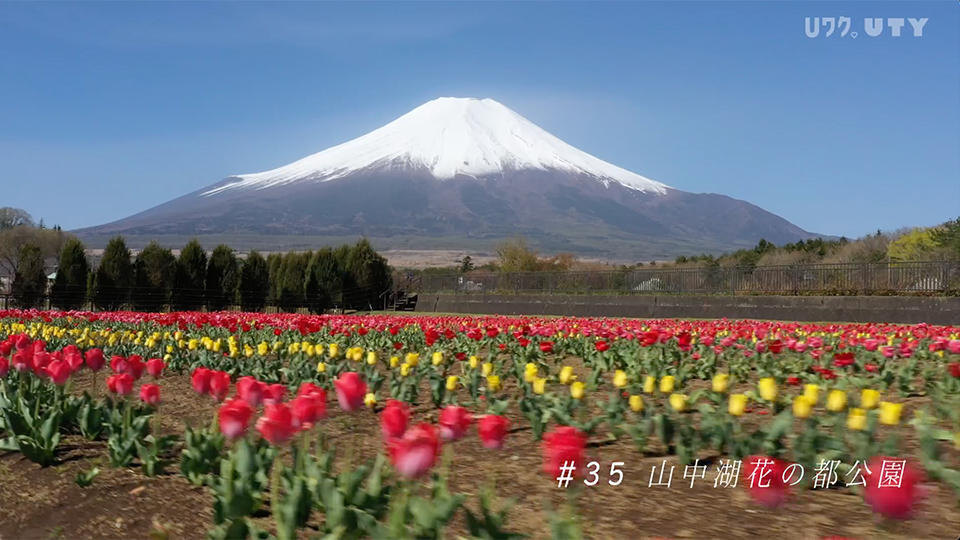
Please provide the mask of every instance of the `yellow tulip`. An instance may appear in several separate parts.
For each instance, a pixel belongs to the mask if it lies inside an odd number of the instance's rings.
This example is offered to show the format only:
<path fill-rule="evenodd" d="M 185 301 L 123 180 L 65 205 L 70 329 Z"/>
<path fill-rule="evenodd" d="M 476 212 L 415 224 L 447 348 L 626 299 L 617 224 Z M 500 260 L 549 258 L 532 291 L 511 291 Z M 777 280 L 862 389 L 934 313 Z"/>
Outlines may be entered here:
<path fill-rule="evenodd" d="M 359 347 L 353 349 L 353 351 L 351 355 L 351 359 L 355 362 L 359 362 L 363 360 L 363 349 Z"/>
<path fill-rule="evenodd" d="M 458 376 L 448 376 L 446 380 L 446 389 L 449 391 L 454 391 L 456 388 L 458 380 Z"/>
<path fill-rule="evenodd" d="M 614 386 L 618 388 L 624 388 L 628 383 L 628 379 L 627 375 L 624 371 L 620 370 L 616 370 L 613 381 Z"/>
<path fill-rule="evenodd" d="M 390 358 L 389 364 L 391 368 L 395 368 L 400 365 L 400 361 L 399 357 L 395 356 L 394 356 Z"/>
<path fill-rule="evenodd" d="M 257 347 L 257 351 L 258 355 L 262 356 L 266 356 L 267 355 L 269 351 L 269 347 L 267 343 L 265 342 L 261 342 Z"/>
<path fill-rule="evenodd" d="M 819 391 L 819 386 L 815 384 L 806 384 L 804 388 L 804 395 L 813 402 L 815 403 L 818 401 Z"/>
<path fill-rule="evenodd" d="M 469 366 L 471 369 L 475 369 L 478 367 L 479 363 L 479 358 L 476 356 L 470 356 L 469 359 Z"/>
<path fill-rule="evenodd" d="M 544 378 L 537 378 L 533 383 L 533 392 L 538 395 L 541 395 L 545 393 L 545 389 L 546 379 Z"/>
<path fill-rule="evenodd" d="M 301 344 L 302 349 L 309 359 L 310 358 L 314 357 L 316 353 L 316 347 L 312 344 L 307 343 L 305 344 Z"/>
<path fill-rule="evenodd" d="M 648 394 L 652 394 L 654 392 L 656 381 L 653 376 L 646 376 L 644 383 L 643 392 Z"/>
<path fill-rule="evenodd" d="M 328 353 L 330 358 L 336 358 L 338 357 L 340 353 L 339 344 L 337 343 L 332 343 L 329 345 L 329 349 Z"/>
<path fill-rule="evenodd" d="M 675 386 L 675 376 L 666 376 L 661 379 L 660 384 L 660 392 L 665 394 L 672 392 Z"/>
<path fill-rule="evenodd" d="M 768 401 L 775 401 L 778 395 L 778 388 L 775 379 L 769 377 L 759 379 L 759 391 L 762 398 Z"/>
<path fill-rule="evenodd" d="M 832 390 L 828 395 L 826 407 L 830 412 L 838 412 L 842 411 L 846 408 L 847 400 L 847 396 L 845 392 L 841 390 Z"/>
<path fill-rule="evenodd" d="M 729 374 L 722 373 L 718 373 L 713 377 L 712 382 L 712 391 L 720 393 L 724 393 L 727 391 L 729 380 Z"/>
<path fill-rule="evenodd" d="M 848 415 L 847 424 L 848 429 L 852 430 L 861 431 L 865 429 L 867 420 L 866 411 L 861 408 L 851 408 Z"/>
<path fill-rule="evenodd" d="M 170 354 L 166 354 L 163 358 L 164 362 L 170 362 L 172 359 L 172 355 Z"/>
<path fill-rule="evenodd" d="M 891 426 L 899 424 L 903 405 L 899 403 L 897 403 L 882 401 L 880 404 L 880 421 L 885 425 L 889 425 Z"/>
<path fill-rule="evenodd" d="M 188 349 L 192 351 L 197 349 L 200 342 L 196 339 L 190 339 L 188 342 Z M 113 339 L 112 336 L 111 339 Z"/>
<path fill-rule="evenodd" d="M 793 413 L 794 417 L 804 419 L 809 417 L 815 404 L 808 396 L 802 395 L 793 400 Z"/>
<path fill-rule="evenodd" d="M 370 365 L 376 365 L 377 361 L 377 357 L 376 352 L 372 351 L 371 351 L 367 353 L 367 364 Z"/>
<path fill-rule="evenodd" d="M 489 390 L 495 392 L 501 389 L 501 381 L 499 377 L 495 375 L 491 375 L 487 377 L 487 382 Z"/>
<path fill-rule="evenodd" d="M 880 392 L 873 389 L 863 389 L 861 393 L 860 407 L 864 409 L 872 409 L 878 406 L 880 399 Z"/>
<path fill-rule="evenodd" d="M 413 367 L 409 364 L 404 363 L 401 367 L 401 376 L 405 377 L 409 375 L 412 368 Z"/>
<path fill-rule="evenodd" d="M 405 363 L 411 366 L 417 366 L 419 362 L 419 353 L 410 352 L 406 354 Z"/>
<path fill-rule="evenodd" d="M 375 394 L 371 393 L 367 393 L 364 400 L 365 405 L 369 408 L 373 408 L 376 404 L 377 402 Z"/>
<path fill-rule="evenodd" d="M 644 410 L 644 403 L 642 397 L 639 395 L 632 395 L 629 399 L 629 405 L 631 409 L 635 412 L 640 412 Z"/>
<path fill-rule="evenodd" d="M 729 396 L 728 411 L 732 416 L 740 417 L 744 413 L 747 403 L 747 396 L 743 394 L 734 394 Z"/>
<path fill-rule="evenodd" d="M 584 397 L 585 391 L 585 387 L 584 383 L 580 382 L 573 382 L 570 387 L 571 396 L 575 399 L 580 399 Z"/>
<path fill-rule="evenodd" d="M 317 372 L 320 373 L 324 373 L 326 370 L 326 364 L 323 362 L 319 362 L 317 365 Z"/>
<path fill-rule="evenodd" d="M 493 364 L 491 363 L 484 363 L 481 367 L 481 374 L 484 376 L 490 376 L 492 373 L 493 368 Z"/>
<path fill-rule="evenodd" d="M 432 363 L 435 367 L 436 366 L 440 365 L 443 361 L 443 353 L 439 351 L 437 351 L 432 354 Z"/>
<path fill-rule="evenodd" d="M 569 366 L 566 366 L 561 369 L 559 377 L 561 384 L 570 384 L 574 382 L 576 378 L 573 372 L 573 368 Z"/>
<path fill-rule="evenodd" d="M 688 397 L 686 395 L 674 393 L 670 395 L 669 400 L 670 405 L 675 411 L 682 412 L 686 409 Z"/>

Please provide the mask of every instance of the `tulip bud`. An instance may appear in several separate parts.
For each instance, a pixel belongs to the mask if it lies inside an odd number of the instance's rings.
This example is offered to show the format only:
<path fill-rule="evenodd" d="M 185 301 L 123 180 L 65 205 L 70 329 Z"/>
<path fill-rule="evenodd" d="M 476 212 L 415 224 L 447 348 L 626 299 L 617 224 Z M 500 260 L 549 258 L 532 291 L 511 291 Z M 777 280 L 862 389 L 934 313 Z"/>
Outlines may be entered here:
<path fill-rule="evenodd" d="M 446 391 L 453 391 L 456 389 L 458 380 L 457 376 L 448 376 L 446 380 Z"/>
<path fill-rule="evenodd" d="M 873 389 L 863 389 L 861 394 L 860 407 L 864 409 L 872 409 L 877 407 L 880 401 L 880 392 Z"/>
<path fill-rule="evenodd" d="M 660 384 L 660 392 L 665 394 L 670 393 L 674 390 L 675 384 L 675 376 L 666 376 L 661 379 Z"/>
<path fill-rule="evenodd" d="M 848 429 L 853 430 L 860 431 L 864 430 L 866 426 L 867 418 L 865 410 L 861 408 L 851 408 L 848 415 L 847 424 Z"/>
<path fill-rule="evenodd" d="M 546 379 L 544 378 L 537 378 L 533 383 L 533 392 L 538 395 L 541 395 L 545 393 L 545 389 Z"/>
<path fill-rule="evenodd" d="M 489 390 L 493 392 L 500 390 L 501 386 L 501 381 L 499 377 L 500 376 L 492 375 L 487 377 L 487 382 Z"/>
<path fill-rule="evenodd" d="M 656 381 L 653 376 L 647 376 L 644 381 L 643 393 L 651 394 L 654 392 Z"/>
<path fill-rule="evenodd" d="M 804 395 L 815 404 L 818 400 L 819 390 L 819 386 L 812 384 L 806 384 L 804 388 Z"/>
<path fill-rule="evenodd" d="M 838 412 L 842 411 L 846 408 L 847 396 L 845 392 L 841 390 L 832 390 L 828 396 L 826 408 L 832 412 Z"/>
<path fill-rule="evenodd" d="M 768 401 L 775 401 L 778 395 L 778 388 L 775 379 L 769 377 L 760 379 L 759 384 L 759 390 L 762 398 Z"/>
<path fill-rule="evenodd" d="M 582 399 L 585 393 L 585 387 L 584 383 L 580 382 L 573 382 L 570 388 L 571 396 L 575 399 Z"/>
<path fill-rule="evenodd" d="M 743 394 L 734 394 L 729 396 L 728 411 L 732 416 L 739 417 L 744 413 L 747 403 L 747 396 Z"/>
<path fill-rule="evenodd" d="M 713 377 L 712 382 L 712 391 L 719 393 L 725 393 L 727 390 L 729 379 L 729 374 L 722 373 L 718 373 Z"/>
<path fill-rule="evenodd" d="M 884 401 L 880 403 L 880 421 L 885 425 L 893 426 L 899 424 L 903 405 L 899 403 L 894 403 Z"/>
<path fill-rule="evenodd" d="M 373 408 L 377 402 L 375 394 L 371 393 L 366 393 L 364 400 L 364 404 L 369 408 Z"/>
<path fill-rule="evenodd" d="M 670 405 L 675 411 L 679 412 L 683 412 L 686 408 L 687 404 L 688 396 L 681 394 L 674 393 L 670 395 L 669 400 Z"/>
<path fill-rule="evenodd" d="M 793 413 L 794 417 L 804 419 L 809 417 L 815 404 L 810 398 L 802 394 L 793 400 Z"/>
<path fill-rule="evenodd" d="M 642 397 L 639 395 L 632 395 L 629 399 L 629 405 L 631 409 L 635 412 L 642 412 L 644 409 L 644 403 Z"/>
<path fill-rule="evenodd" d="M 622 388 L 626 387 L 628 383 L 628 379 L 627 375 L 624 371 L 620 370 L 616 370 L 613 381 L 614 386 L 618 388 Z"/>

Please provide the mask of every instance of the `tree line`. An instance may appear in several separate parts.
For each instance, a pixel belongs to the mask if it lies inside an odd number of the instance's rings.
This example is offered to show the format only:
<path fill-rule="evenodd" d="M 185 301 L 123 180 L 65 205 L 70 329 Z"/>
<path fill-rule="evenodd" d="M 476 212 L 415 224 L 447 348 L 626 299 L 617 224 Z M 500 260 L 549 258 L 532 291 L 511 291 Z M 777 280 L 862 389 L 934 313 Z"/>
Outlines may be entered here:
<path fill-rule="evenodd" d="M 93 269 L 83 243 L 75 238 L 68 238 L 59 255 L 55 279 L 49 292 L 51 307 L 68 310 L 80 309 L 88 303 L 101 310 L 132 309 L 138 311 L 161 311 L 167 307 L 179 311 L 191 311 L 205 308 L 215 311 L 237 306 L 246 311 L 259 311 L 270 305 L 285 311 L 294 311 L 304 307 L 317 313 L 335 307 L 361 310 L 376 309 L 383 304 L 382 294 L 391 287 L 392 275 L 385 258 L 378 254 L 367 239 L 360 239 L 354 244 L 303 252 L 272 253 L 265 257 L 253 250 L 244 257 L 225 244 L 218 245 L 209 256 L 196 238 L 186 244 L 177 256 L 154 241 L 134 256 L 121 236 L 109 240 L 97 268 Z M 47 295 L 47 281 L 42 250 L 32 241 L 21 245 L 11 292 L 18 307 L 36 307 L 43 303 Z"/>

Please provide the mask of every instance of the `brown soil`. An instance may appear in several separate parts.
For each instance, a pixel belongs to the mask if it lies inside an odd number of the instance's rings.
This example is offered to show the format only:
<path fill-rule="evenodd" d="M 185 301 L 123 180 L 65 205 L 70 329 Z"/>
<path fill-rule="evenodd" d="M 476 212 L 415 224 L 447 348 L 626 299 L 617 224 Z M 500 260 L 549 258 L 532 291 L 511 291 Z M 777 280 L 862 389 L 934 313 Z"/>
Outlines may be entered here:
<path fill-rule="evenodd" d="M 743 486 L 736 488 L 714 488 L 715 467 L 691 487 L 675 457 L 660 457 L 655 443 L 641 456 L 628 439 L 609 443 L 602 432 L 592 438 L 587 460 L 600 462 L 602 474 L 616 461 L 623 462 L 624 480 L 617 486 L 608 486 L 606 473 L 596 487 L 583 487 L 579 502 L 586 537 L 628 539 L 656 538 L 713 539 L 819 539 L 827 537 L 866 539 L 956 539 L 960 530 L 960 513 L 955 495 L 945 484 L 930 484 L 930 491 L 915 518 L 906 522 L 880 523 L 854 488 L 795 492 L 786 506 L 772 511 L 753 504 Z M 138 468 L 110 468 L 104 443 L 68 436 L 61 444 L 58 464 L 44 469 L 14 453 L 0 454 L 0 540 L 70 538 L 149 538 L 151 531 L 166 530 L 169 538 L 202 538 L 212 522 L 212 498 L 204 488 L 191 486 L 178 472 L 179 463 L 171 463 L 165 476 L 146 478 Z M 516 427 L 501 451 L 483 449 L 475 433 L 455 443 L 451 488 L 469 495 L 468 504 L 475 509 L 477 490 L 495 478 L 499 497 L 518 499 L 507 524 L 511 529 L 538 538 L 550 538 L 545 505 L 557 506 L 566 497 L 555 481 L 542 473 L 541 450 L 524 419 L 513 416 Z M 181 434 L 185 424 L 198 425 L 209 422 L 215 409 L 211 401 L 193 393 L 187 377 L 168 377 L 163 380 L 162 430 Z M 321 425 L 334 445 L 356 447 L 363 458 L 373 458 L 382 447 L 377 416 L 368 410 L 348 416 L 340 413 L 333 400 L 329 408 L 331 418 Z M 663 460 L 674 469 L 671 487 L 649 487 L 652 467 L 661 467 Z M 96 466 L 102 470 L 90 487 L 80 488 L 74 482 L 78 471 Z M 416 420 L 436 421 L 436 412 L 427 404 L 413 409 Z M 466 536 L 462 513 L 446 537 L 455 538 Z M 90 373 L 83 373 L 76 387 L 89 389 Z M 951 466 L 957 467 L 958 453 L 950 451 Z M 316 531 L 305 531 L 303 538 L 320 536 Z M 262 517 L 262 526 L 270 528 L 270 517 Z M 902 439 L 912 447 L 906 427 Z"/>

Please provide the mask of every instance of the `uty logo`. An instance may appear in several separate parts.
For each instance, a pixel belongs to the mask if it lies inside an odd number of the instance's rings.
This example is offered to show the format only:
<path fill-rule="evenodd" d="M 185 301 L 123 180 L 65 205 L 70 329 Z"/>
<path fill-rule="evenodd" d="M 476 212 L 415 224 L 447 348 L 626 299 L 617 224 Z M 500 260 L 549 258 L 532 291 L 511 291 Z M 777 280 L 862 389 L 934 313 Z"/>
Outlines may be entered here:
<path fill-rule="evenodd" d="M 863 30 L 866 35 L 872 37 L 882 36 L 885 28 L 889 28 L 891 37 L 900 37 L 903 27 L 909 23 L 913 37 L 922 37 L 924 27 L 929 18 L 911 18 L 864 18 Z M 814 38 L 819 36 L 823 27 L 825 37 L 829 37 L 839 30 L 839 36 L 844 37 L 848 35 L 855 39 L 860 35 L 856 30 L 851 31 L 852 21 L 851 17 L 840 16 L 842 17 L 805 17 L 805 30 L 807 37 Z"/>

